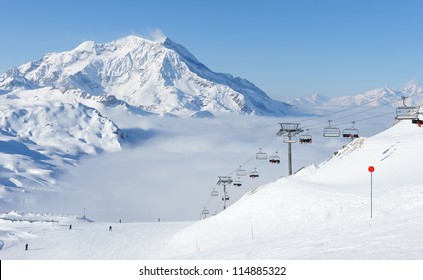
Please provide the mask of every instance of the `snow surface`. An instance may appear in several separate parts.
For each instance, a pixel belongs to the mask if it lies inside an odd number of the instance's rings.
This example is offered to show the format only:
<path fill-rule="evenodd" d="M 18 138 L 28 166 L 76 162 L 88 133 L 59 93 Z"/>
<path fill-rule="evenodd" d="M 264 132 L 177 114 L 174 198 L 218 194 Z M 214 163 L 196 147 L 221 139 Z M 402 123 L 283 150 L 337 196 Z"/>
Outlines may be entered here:
<path fill-rule="evenodd" d="M 54 192 L 58 177 L 65 172 L 68 166 L 75 166 L 83 155 L 95 155 L 104 152 L 115 152 L 121 150 L 121 142 L 125 135 L 112 121 L 101 115 L 99 111 L 78 102 L 67 103 L 50 97 L 59 92 L 49 89 L 37 89 L 29 92 L 25 91 L 25 98 L 19 98 L 20 92 L 0 96 L 0 202 L 0 208 L 6 209 L 13 205 L 32 202 L 47 192 Z"/>
<path fill-rule="evenodd" d="M 398 99 L 402 96 L 414 96 L 407 104 L 422 104 L 421 87 L 413 84 L 400 92 L 386 87 L 355 96 L 328 99 L 318 95 L 288 101 L 298 108 L 273 100 L 250 82 L 227 74 L 213 73 L 182 46 L 168 39 L 154 42 L 133 35 L 105 44 L 86 42 L 68 52 L 47 54 L 39 61 L 27 63 L 0 76 L 0 211 L 0 259 L 376 259 L 422 259 L 422 189 L 418 169 L 423 150 L 421 128 L 405 120 L 392 127 Z M 313 137 L 313 145 L 293 145 L 295 175 L 287 177 L 286 146 L 276 134 L 280 122 L 299 122 Z M 222 200 L 209 195 L 214 188 L 222 194 L 221 186 L 216 186 L 217 176 L 234 174 L 239 165 L 248 171 L 256 169 L 261 173 L 258 179 L 242 178 L 242 188 L 229 187 L 229 208 L 222 212 Z M 349 128 L 354 120 L 362 138 L 351 141 L 345 138 L 329 139 L 321 137 L 329 116 L 336 127 Z M 259 148 L 270 155 L 278 151 L 282 161 L 279 166 L 257 161 L 254 157 Z M 368 165 L 374 165 L 374 218 L 370 218 Z M 214 215 L 199 221 L 204 206 Z M 81 218 L 83 209 L 91 220 Z M 356 104 L 355 111 L 342 111 Z M 29 251 L 22 250 L 27 242 L 31 246 Z"/>
<path fill-rule="evenodd" d="M 34 215 L 14 213 L 5 213 L 0 216 L 4 246 L 0 253 L 0 259 L 421 259 L 423 255 L 423 245 L 421 238 L 423 227 L 423 187 L 416 165 L 423 154 L 423 129 L 407 121 L 403 121 L 389 129 L 372 137 L 357 139 L 340 150 L 330 159 L 317 166 L 312 165 L 299 171 L 295 175 L 281 178 L 249 192 L 225 211 L 197 222 L 111 223 L 91 223 L 71 217 L 51 214 L 42 220 L 38 218 L 34 221 Z M 366 168 L 370 165 L 376 166 L 373 178 L 373 219 L 370 219 L 370 175 Z M 24 251 L 24 243 L 30 244 L 30 251 Z M 108 231 L 108 225 L 113 225 L 113 231 Z M 73 224 L 73 230 L 68 229 L 69 224 Z"/>

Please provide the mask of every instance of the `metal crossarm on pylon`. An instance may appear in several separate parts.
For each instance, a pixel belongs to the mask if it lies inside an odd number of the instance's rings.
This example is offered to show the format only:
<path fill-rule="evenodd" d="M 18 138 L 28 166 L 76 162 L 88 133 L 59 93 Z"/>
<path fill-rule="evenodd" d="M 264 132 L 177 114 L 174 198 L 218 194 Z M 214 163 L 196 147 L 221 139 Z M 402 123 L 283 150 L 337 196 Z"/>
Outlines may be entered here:
<path fill-rule="evenodd" d="M 277 136 L 283 136 L 287 141 L 283 140 L 288 144 L 288 171 L 289 175 L 292 175 L 292 151 L 291 144 L 294 142 L 293 139 L 296 139 L 296 135 L 304 131 L 300 128 L 298 123 L 278 123 L 281 125 L 281 129 L 277 132 Z"/>

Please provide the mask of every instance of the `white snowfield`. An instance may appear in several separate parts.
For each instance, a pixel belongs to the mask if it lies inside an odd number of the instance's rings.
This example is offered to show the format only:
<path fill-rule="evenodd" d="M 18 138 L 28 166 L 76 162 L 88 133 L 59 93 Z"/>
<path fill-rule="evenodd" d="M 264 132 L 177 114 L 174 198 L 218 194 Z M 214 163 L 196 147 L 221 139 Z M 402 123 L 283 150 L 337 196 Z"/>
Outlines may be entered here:
<path fill-rule="evenodd" d="M 414 125 L 409 121 L 404 121 L 373 137 L 356 139 L 327 161 L 317 166 L 313 165 L 303 169 L 292 176 L 281 178 L 248 193 L 226 210 L 217 215 L 196 222 L 116 223 L 95 223 L 69 216 L 41 216 L 33 214 L 6 213 L 0 216 L 1 259 L 423 259 L 423 184 L 421 179 L 420 162 L 423 155 L 423 128 Z M 367 168 L 371 165 L 375 167 L 373 175 L 373 219 L 370 218 L 370 174 Z M 25 244 L 29 244 L 29 250 L 25 252 Z"/>
<path fill-rule="evenodd" d="M 114 122 L 104 116 L 97 110 L 72 100 L 68 103 L 63 102 L 64 97 L 57 90 L 45 89 L 39 89 L 30 91 L 17 91 L 11 94 L 0 96 L 0 207 L 4 208 L 8 204 L 13 205 L 30 202 L 46 192 L 53 192 L 59 176 L 70 166 L 75 166 L 83 155 L 97 155 L 104 151 L 111 152 L 121 151 L 121 141 L 124 135 Z"/>

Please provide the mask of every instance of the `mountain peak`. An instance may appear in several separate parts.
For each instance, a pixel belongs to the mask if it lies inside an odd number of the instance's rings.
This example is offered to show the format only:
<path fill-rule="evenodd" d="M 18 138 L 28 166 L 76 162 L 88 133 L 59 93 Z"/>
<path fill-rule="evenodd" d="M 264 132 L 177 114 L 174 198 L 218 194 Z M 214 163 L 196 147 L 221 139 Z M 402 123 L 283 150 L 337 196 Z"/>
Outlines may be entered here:
<path fill-rule="evenodd" d="M 221 112 L 229 112 L 241 114 L 274 115 L 285 115 L 291 108 L 288 104 L 272 99 L 250 82 L 244 79 L 236 78 L 229 74 L 217 73 L 212 71 L 199 61 L 183 46 L 166 37 L 161 32 L 155 41 L 132 35 L 102 44 L 98 44 L 92 41 L 84 42 L 71 51 L 60 53 L 53 53 L 43 56 L 40 60 L 17 67 L 18 71 L 0 76 L 0 93 L 6 93 L 19 88 L 37 88 L 50 87 L 59 89 L 63 92 L 82 92 L 85 99 L 100 95 L 114 96 L 130 105 L 149 112 L 160 114 L 169 113 L 188 116 L 200 111 Z"/>
<path fill-rule="evenodd" d="M 97 44 L 93 41 L 86 41 L 82 43 L 75 48 L 74 51 L 85 52 L 91 52 L 96 49 Z"/>
<path fill-rule="evenodd" d="M 116 40 L 111 42 L 117 42 L 126 45 L 138 45 L 143 44 L 147 42 L 153 44 L 158 42 L 156 42 L 152 40 L 150 40 L 146 38 L 135 35 L 130 35 Z"/>

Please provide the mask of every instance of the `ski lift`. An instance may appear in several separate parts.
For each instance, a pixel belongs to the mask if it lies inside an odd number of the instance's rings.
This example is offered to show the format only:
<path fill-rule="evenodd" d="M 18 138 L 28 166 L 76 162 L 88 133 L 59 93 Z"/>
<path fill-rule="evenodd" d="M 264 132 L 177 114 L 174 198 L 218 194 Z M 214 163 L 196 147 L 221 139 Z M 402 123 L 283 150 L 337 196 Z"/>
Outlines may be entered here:
<path fill-rule="evenodd" d="M 299 140 L 300 143 L 303 144 L 311 144 L 312 142 L 312 136 L 308 133 L 309 129 L 307 129 L 307 133 L 305 134 L 300 135 Z"/>
<path fill-rule="evenodd" d="M 203 216 L 204 215 L 208 215 L 209 214 L 209 210 L 208 209 L 207 210 L 205 206 L 202 211 Z"/>
<path fill-rule="evenodd" d="M 214 197 L 219 195 L 218 191 L 214 188 L 213 189 L 211 193 L 211 196 L 215 196 Z"/>
<path fill-rule="evenodd" d="M 421 127 L 423 126 L 423 118 L 418 115 L 417 118 L 418 119 L 413 119 L 412 122 L 413 124 L 417 124 L 420 128 Z"/>
<path fill-rule="evenodd" d="M 222 201 L 227 200 L 225 201 L 229 200 L 229 195 L 226 194 L 222 196 Z"/>
<path fill-rule="evenodd" d="M 343 137 L 354 139 L 352 138 L 358 138 L 359 136 L 359 130 L 354 127 L 355 123 L 355 121 L 353 121 L 352 124 L 353 124 L 352 128 L 347 128 L 343 130 Z"/>
<path fill-rule="evenodd" d="M 267 153 L 261 151 L 261 148 L 259 148 L 259 152 L 256 153 L 256 159 L 261 160 L 266 160 L 268 156 L 267 157 Z"/>
<path fill-rule="evenodd" d="M 238 170 L 237 168 L 236 175 L 239 176 L 246 176 L 247 172 L 246 170 L 242 169 L 241 165 Z"/>
<path fill-rule="evenodd" d="M 255 167 L 254 170 L 250 172 L 249 176 L 251 177 L 249 178 L 255 179 L 253 178 L 257 178 L 259 177 L 259 173 L 256 169 Z"/>
<path fill-rule="evenodd" d="M 419 108 L 417 110 L 417 118 L 413 120 L 410 121 L 415 124 L 416 124 L 420 127 L 422 127 L 423 125 L 423 112 L 420 111 L 420 105 Z"/>
<path fill-rule="evenodd" d="M 416 107 L 410 107 L 405 104 L 405 101 L 406 97 L 403 97 L 402 99 L 403 101 L 403 105 L 405 106 L 397 107 L 396 112 L 396 119 L 399 120 L 417 120 L 418 118 L 418 113 L 417 115 L 418 108 Z"/>
<path fill-rule="evenodd" d="M 239 177 L 237 181 L 236 179 L 233 183 L 233 185 L 237 187 L 241 187 L 242 185 L 242 183 Z"/>
<path fill-rule="evenodd" d="M 286 143 L 296 143 L 297 139 L 298 138 L 294 135 L 285 135 L 283 138 L 283 142 Z"/>
<path fill-rule="evenodd" d="M 329 123 L 328 127 L 325 127 L 323 132 L 323 136 L 326 137 L 339 137 L 340 135 L 340 129 L 335 127 L 332 127 L 331 124 L 331 120 L 329 120 L 328 123 Z"/>
<path fill-rule="evenodd" d="M 276 154 L 269 157 L 269 162 L 273 164 L 280 164 L 280 158 L 277 154 L 279 153 L 277 152 L 274 153 Z"/>

